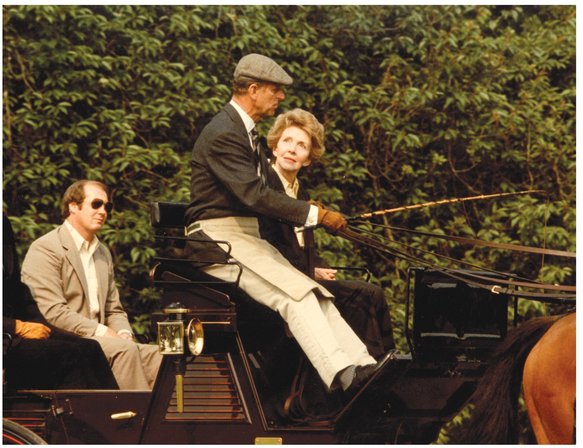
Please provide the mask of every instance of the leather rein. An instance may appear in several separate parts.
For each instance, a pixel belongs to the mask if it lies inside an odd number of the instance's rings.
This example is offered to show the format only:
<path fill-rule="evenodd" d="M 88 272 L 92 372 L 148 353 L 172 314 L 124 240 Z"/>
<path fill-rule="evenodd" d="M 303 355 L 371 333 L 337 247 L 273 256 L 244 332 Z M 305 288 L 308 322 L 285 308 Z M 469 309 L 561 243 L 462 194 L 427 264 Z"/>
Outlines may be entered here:
<path fill-rule="evenodd" d="M 491 292 L 549 302 L 566 303 L 572 303 L 576 295 L 576 286 L 568 286 L 538 283 L 530 280 L 526 281 L 517 280 L 517 276 L 493 270 L 480 268 L 484 271 L 488 271 L 496 274 L 500 277 L 494 278 L 486 276 L 474 271 L 464 271 L 448 268 L 437 267 L 424 260 L 393 248 L 385 242 L 378 240 L 378 234 L 374 238 L 364 235 L 364 231 L 352 225 L 345 229 L 340 231 L 336 234 L 352 241 L 369 247 L 375 250 L 412 261 L 429 267 L 453 278 L 457 279 L 473 286 L 490 290 Z M 380 225 L 381 227 L 449 240 L 465 244 L 472 244 L 508 250 L 572 258 L 577 257 L 574 252 L 563 251 L 502 243 L 495 243 L 469 238 L 435 234 L 428 232 L 417 231 Z M 521 287 L 554 292 L 534 292 L 515 289 Z"/>

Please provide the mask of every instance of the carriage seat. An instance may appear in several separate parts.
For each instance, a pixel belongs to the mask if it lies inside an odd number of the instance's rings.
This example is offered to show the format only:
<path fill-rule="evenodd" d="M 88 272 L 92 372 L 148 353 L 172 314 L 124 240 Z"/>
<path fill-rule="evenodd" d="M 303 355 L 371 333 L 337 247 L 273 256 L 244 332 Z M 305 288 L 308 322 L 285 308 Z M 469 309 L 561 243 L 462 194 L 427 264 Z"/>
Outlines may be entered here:
<path fill-rule="evenodd" d="M 162 302 L 164 307 L 175 302 L 181 302 L 186 308 L 193 309 L 197 317 L 206 323 L 205 328 L 209 330 L 236 331 L 241 324 L 256 328 L 259 324 L 263 330 L 270 326 L 281 327 L 282 321 L 279 315 L 265 306 L 260 304 L 238 288 L 238 282 L 227 282 L 208 275 L 200 268 L 212 264 L 216 264 L 216 260 L 193 259 L 185 254 L 185 247 L 188 240 L 184 233 L 185 224 L 184 217 L 187 203 L 153 202 L 150 206 L 150 218 L 157 242 L 157 255 L 154 259 L 156 263 L 150 274 L 153 285 L 162 287 Z M 206 241 L 210 245 L 218 244 L 229 251 L 228 241 Z M 229 261 L 227 256 L 224 263 L 233 264 L 242 268 L 237 262 Z M 154 322 L 162 316 L 153 316 Z"/>

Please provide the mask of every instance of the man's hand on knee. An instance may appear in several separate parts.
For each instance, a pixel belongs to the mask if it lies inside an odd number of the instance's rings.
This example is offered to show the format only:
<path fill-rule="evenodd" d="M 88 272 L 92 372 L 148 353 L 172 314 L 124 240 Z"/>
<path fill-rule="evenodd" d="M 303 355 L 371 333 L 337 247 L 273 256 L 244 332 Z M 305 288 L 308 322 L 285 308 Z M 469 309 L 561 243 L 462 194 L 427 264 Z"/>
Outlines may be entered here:
<path fill-rule="evenodd" d="M 133 336 L 128 332 L 123 331 L 119 333 L 118 332 L 118 336 L 123 339 L 130 340 L 134 341 L 133 340 Z"/>
<path fill-rule="evenodd" d="M 104 335 L 105 337 L 116 338 L 123 338 L 119 334 L 109 327 L 108 326 L 106 332 Z"/>

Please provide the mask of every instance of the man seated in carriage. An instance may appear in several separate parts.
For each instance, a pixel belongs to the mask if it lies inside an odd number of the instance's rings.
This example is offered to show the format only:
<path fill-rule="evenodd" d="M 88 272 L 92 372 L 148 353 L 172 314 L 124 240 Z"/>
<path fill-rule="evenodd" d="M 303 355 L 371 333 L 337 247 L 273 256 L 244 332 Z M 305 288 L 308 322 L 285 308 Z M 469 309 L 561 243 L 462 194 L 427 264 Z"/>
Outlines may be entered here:
<path fill-rule="evenodd" d="M 243 268 L 238 286 L 255 300 L 275 311 L 283 318 L 291 332 L 327 387 L 357 392 L 387 361 L 387 356 L 378 362 L 369 354 L 366 347 L 342 317 L 333 303 L 333 294 L 321 285 L 294 267 L 270 244 L 259 235 L 258 217 L 264 215 L 284 220 L 296 226 L 303 225 L 320 224 L 333 233 L 347 225 L 345 218 L 339 213 L 292 198 L 267 186 L 265 180 L 267 162 L 264 155 L 257 151 L 255 124 L 264 117 L 273 116 L 279 104 L 285 97 L 283 86 L 292 85 L 292 78 L 272 59 L 255 53 L 242 57 L 235 69 L 232 99 L 201 132 L 193 148 L 191 159 L 191 201 L 186 212 L 187 234 L 189 238 L 187 250 L 192 258 L 210 257 L 208 246 L 196 241 L 221 240 L 231 243 L 231 255 Z M 214 264 L 203 268 L 206 273 L 222 280 L 233 281 L 240 271 L 232 265 Z M 218 245 L 212 251 L 218 262 L 226 259 L 226 255 Z"/>
<path fill-rule="evenodd" d="M 293 225 L 263 215 L 260 219 L 261 235 L 282 253 L 296 268 L 309 275 L 309 257 L 316 259 L 316 266 L 313 273 L 315 279 L 334 295 L 335 299 L 334 303 L 344 318 L 366 345 L 369 353 L 377 359 L 395 347 L 389 310 L 382 288 L 373 284 L 361 281 L 336 279 L 336 270 L 324 267 L 326 263 L 313 253 L 313 245 L 305 245 L 312 253 L 304 251 L 305 239 L 313 238 L 313 231 L 296 232 Z M 294 109 L 278 116 L 267 136 L 267 143 L 273 154 L 273 158 L 267 172 L 267 181 L 269 186 L 294 198 L 309 200 L 308 194 L 301 186 L 297 177 L 301 169 L 320 159 L 324 153 L 324 127 L 313 114 L 301 109 Z"/>
<path fill-rule="evenodd" d="M 127 315 L 123 308 L 115 282 L 112 257 L 109 251 L 97 238 L 97 234 L 104 225 L 113 206 L 109 199 L 109 189 L 99 181 L 84 179 L 73 183 L 64 193 L 61 203 L 61 213 L 64 219 L 63 224 L 34 241 L 26 254 L 22 268 L 22 280 L 30 288 L 33 297 L 46 320 L 57 328 L 98 342 L 109 362 L 121 390 L 152 390 L 163 357 L 155 345 L 138 343 L 134 341 Z"/>
<path fill-rule="evenodd" d="M 3 363 L 6 386 L 9 390 L 30 389 L 118 389 L 118 385 L 113 375 L 103 351 L 96 341 L 85 339 L 59 330 L 48 323 L 42 315 L 28 288 L 20 279 L 20 269 L 12 227 L 8 217 L 4 214 L 3 219 Z"/>

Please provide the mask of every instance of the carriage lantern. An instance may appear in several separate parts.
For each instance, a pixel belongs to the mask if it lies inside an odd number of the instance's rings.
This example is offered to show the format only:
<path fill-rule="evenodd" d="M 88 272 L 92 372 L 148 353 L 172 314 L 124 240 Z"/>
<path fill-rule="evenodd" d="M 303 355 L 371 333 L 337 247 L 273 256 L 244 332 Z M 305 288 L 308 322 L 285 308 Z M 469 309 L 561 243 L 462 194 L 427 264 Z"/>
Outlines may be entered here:
<path fill-rule="evenodd" d="M 189 322 L 185 330 L 185 322 L 188 313 L 193 312 L 178 302 L 171 304 L 163 310 L 168 317 L 166 321 L 158 322 L 158 336 L 157 341 L 160 353 L 163 355 L 174 355 L 176 387 L 177 407 L 178 412 L 183 412 L 184 401 L 183 396 L 183 380 L 186 368 L 186 354 L 185 345 L 188 346 L 188 350 L 192 355 L 197 356 L 201 353 L 204 345 L 204 336 L 202 324 L 198 318 L 192 318 Z"/>

